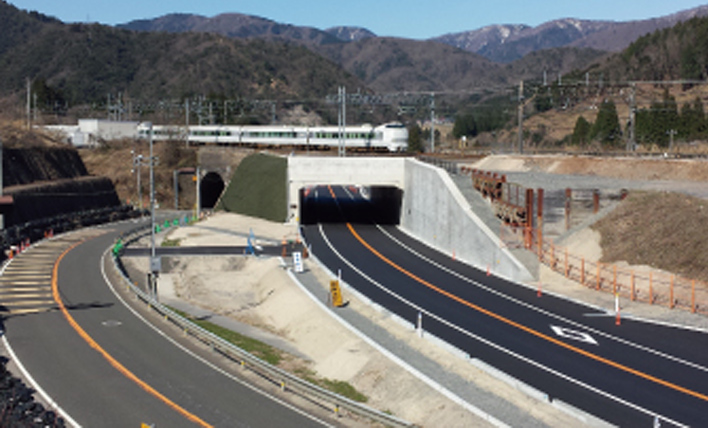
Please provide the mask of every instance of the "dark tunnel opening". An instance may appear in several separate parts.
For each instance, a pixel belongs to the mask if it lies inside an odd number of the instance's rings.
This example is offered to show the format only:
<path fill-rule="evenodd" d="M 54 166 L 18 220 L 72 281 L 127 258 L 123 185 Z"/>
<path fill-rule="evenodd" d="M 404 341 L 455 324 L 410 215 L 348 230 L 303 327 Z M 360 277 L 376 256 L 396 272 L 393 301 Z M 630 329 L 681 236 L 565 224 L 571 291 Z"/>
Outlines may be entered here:
<path fill-rule="evenodd" d="M 358 187 L 354 186 L 316 186 L 300 190 L 300 223 L 304 225 L 323 223 L 335 223 L 382 224 L 398 225 L 400 221 L 403 191 L 397 187 L 385 186 Z"/>
<path fill-rule="evenodd" d="M 201 208 L 208 209 L 213 209 L 224 190 L 225 184 L 220 175 L 214 172 L 208 172 L 201 180 L 200 186 Z"/>

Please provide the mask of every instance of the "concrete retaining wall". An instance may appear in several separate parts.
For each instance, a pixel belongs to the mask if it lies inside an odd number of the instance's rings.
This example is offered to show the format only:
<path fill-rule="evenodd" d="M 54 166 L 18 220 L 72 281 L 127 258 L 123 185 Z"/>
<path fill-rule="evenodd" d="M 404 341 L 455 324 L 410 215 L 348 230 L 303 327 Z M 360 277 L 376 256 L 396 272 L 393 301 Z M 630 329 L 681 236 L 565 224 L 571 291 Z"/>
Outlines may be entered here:
<path fill-rule="evenodd" d="M 499 238 L 482 222 L 472 210 L 467 201 L 445 171 L 441 169 L 409 158 L 405 163 L 405 183 L 400 225 L 403 230 L 435 248 L 483 270 L 490 269 L 493 274 L 517 281 L 532 281 L 532 276 L 524 266 L 505 248 L 500 248 Z"/>
<path fill-rule="evenodd" d="M 5 217 L 5 226 L 8 227 L 64 214 L 120 206 L 120 201 L 110 179 L 98 177 L 84 177 L 76 180 L 65 180 L 35 185 L 17 186 L 4 189 L 6 194 L 13 196 L 14 202 L 9 212 Z"/>

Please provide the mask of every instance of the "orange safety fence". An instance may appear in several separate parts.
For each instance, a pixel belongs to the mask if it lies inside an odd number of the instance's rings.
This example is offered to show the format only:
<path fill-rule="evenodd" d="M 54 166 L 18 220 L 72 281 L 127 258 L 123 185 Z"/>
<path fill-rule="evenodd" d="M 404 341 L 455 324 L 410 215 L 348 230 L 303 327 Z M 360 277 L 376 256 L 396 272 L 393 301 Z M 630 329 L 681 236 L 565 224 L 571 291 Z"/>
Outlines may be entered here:
<path fill-rule="evenodd" d="M 704 281 L 692 280 L 674 274 L 648 269 L 632 269 L 611 264 L 588 260 L 568 252 L 567 248 L 555 246 L 553 242 L 544 239 L 542 245 L 538 245 L 536 230 L 502 225 L 500 232 L 500 244 L 510 248 L 525 248 L 537 254 L 540 262 L 568 278 L 594 290 L 615 294 L 624 299 L 685 310 L 695 313 L 708 314 L 708 283 Z"/>

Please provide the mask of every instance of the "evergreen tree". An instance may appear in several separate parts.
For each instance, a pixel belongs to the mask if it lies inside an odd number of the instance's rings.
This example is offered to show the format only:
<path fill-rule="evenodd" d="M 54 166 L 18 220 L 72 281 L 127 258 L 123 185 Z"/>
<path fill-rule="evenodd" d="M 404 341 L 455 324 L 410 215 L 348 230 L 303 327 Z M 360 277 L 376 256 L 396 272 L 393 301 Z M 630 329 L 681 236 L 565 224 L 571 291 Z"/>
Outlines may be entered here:
<path fill-rule="evenodd" d="M 635 138 L 637 143 L 647 143 L 651 142 L 651 118 L 650 111 L 646 109 L 639 109 L 636 113 Z"/>
<path fill-rule="evenodd" d="M 424 151 L 423 133 L 420 127 L 416 122 L 408 127 L 409 136 L 407 149 L 409 153 L 420 153 Z"/>
<path fill-rule="evenodd" d="M 576 122 L 573 133 L 571 139 L 571 143 L 574 145 L 578 145 L 583 146 L 589 143 L 592 126 L 583 116 L 579 116 Z"/>
<path fill-rule="evenodd" d="M 677 104 L 674 97 L 669 94 L 668 90 L 665 90 L 662 102 L 653 102 L 649 114 L 649 122 L 648 126 L 649 136 L 648 142 L 657 144 L 662 147 L 667 147 L 669 143 L 669 131 L 678 131 L 679 123 L 679 117 Z"/>
<path fill-rule="evenodd" d="M 471 114 L 463 114 L 456 117 L 452 132 L 454 137 L 458 139 L 462 137 L 462 136 L 473 137 L 478 134 L 477 125 L 474 116 Z"/>
<path fill-rule="evenodd" d="M 622 145 L 621 136 L 621 130 L 615 104 L 610 100 L 605 100 L 600 106 L 595 124 L 592 129 L 592 138 L 598 140 L 604 145 L 612 147 L 618 147 Z"/>
<path fill-rule="evenodd" d="M 706 126 L 706 119 L 703 106 L 701 99 L 697 97 L 693 104 L 687 103 L 682 107 L 679 121 L 678 132 L 679 138 L 685 141 L 690 141 L 703 138 L 705 136 Z"/>

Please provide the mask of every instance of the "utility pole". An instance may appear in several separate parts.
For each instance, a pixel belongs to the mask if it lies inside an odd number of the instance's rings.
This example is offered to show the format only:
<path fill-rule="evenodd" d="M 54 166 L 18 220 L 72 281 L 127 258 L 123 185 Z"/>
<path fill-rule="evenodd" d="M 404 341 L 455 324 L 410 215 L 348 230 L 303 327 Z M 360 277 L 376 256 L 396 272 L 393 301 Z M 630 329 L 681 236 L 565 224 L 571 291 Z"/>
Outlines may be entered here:
<path fill-rule="evenodd" d="M 157 300 L 157 278 L 161 269 L 161 260 L 156 257 L 155 238 L 155 192 L 154 171 L 155 161 L 153 145 L 153 127 L 152 123 L 149 123 L 149 132 L 150 178 L 150 186 L 151 228 L 151 244 L 150 259 L 149 288 L 150 295 Z"/>
<path fill-rule="evenodd" d="M 678 132 L 674 129 L 670 129 L 667 133 L 668 134 L 670 138 L 669 147 L 669 152 L 673 152 L 674 146 L 674 137 L 677 133 Z"/>
<path fill-rule="evenodd" d="M 179 176 L 179 170 L 173 170 L 173 177 L 174 195 L 175 211 L 179 210 L 179 184 L 178 180 Z"/>
<path fill-rule="evenodd" d="M 634 152 L 636 145 L 636 83 L 632 81 L 630 89 L 630 118 L 629 137 L 627 143 L 626 152 Z"/>
<path fill-rule="evenodd" d="M 523 90 L 524 83 L 522 80 L 519 85 L 518 104 L 518 148 L 519 154 L 523 154 L 523 110 L 524 106 L 523 101 L 524 101 Z"/>
<path fill-rule="evenodd" d="M 435 95 L 433 91 L 431 94 L 431 130 L 430 139 L 431 153 L 435 153 Z"/>
<path fill-rule="evenodd" d="M 143 207 L 142 189 L 141 182 L 141 166 L 144 165 L 144 159 L 142 154 L 136 154 L 131 150 L 133 161 L 133 168 L 130 173 L 136 172 L 137 167 L 137 188 L 139 204 L 139 208 L 142 213 Z"/>
<path fill-rule="evenodd" d="M 342 157 L 346 156 L 346 141 L 345 137 L 346 127 L 346 89 L 344 86 L 340 86 L 338 91 L 339 105 L 338 123 L 339 129 L 339 145 L 338 156 Z"/>
<path fill-rule="evenodd" d="M 27 96 L 26 103 L 26 108 L 27 126 L 28 130 L 31 130 L 31 82 L 29 77 L 27 77 L 26 80 L 26 93 L 27 91 L 26 98 Z"/>
<path fill-rule="evenodd" d="M 155 259 L 155 194 L 154 171 L 154 159 L 153 136 L 153 124 L 149 123 L 149 145 L 150 175 L 150 200 L 151 222 L 151 259 Z"/>

